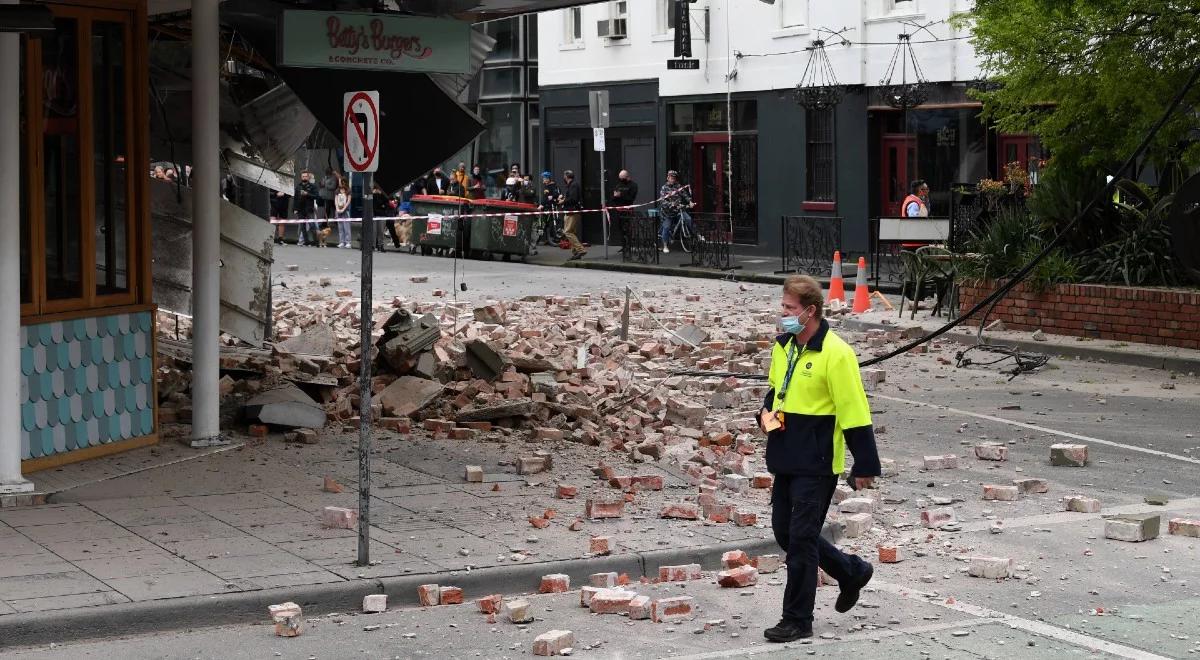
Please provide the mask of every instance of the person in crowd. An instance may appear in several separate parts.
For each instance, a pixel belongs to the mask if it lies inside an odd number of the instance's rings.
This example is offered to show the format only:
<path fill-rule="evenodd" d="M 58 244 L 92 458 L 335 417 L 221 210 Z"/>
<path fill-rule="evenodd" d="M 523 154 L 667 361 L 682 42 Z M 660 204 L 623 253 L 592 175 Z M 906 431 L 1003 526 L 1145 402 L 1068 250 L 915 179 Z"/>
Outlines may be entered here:
<path fill-rule="evenodd" d="M 296 218 L 307 221 L 298 225 L 299 233 L 297 244 L 302 246 L 309 245 L 317 246 L 317 233 L 320 229 L 319 224 L 314 220 L 316 204 L 320 197 L 319 189 L 310 170 L 302 170 L 298 195 L 296 199 Z"/>
<path fill-rule="evenodd" d="M 447 194 L 450 186 L 450 180 L 443 172 L 440 166 L 434 169 L 426 185 L 426 194 L 435 195 L 443 195 Z"/>
<path fill-rule="evenodd" d="M 327 168 L 325 174 L 320 183 L 319 202 L 325 221 L 336 217 L 336 209 L 335 198 L 341 183 L 340 178 L 332 168 Z"/>
<path fill-rule="evenodd" d="M 466 169 L 466 163 L 460 162 L 455 170 L 452 174 L 452 186 L 458 191 L 455 195 L 467 197 L 470 186 L 470 177 Z"/>
<path fill-rule="evenodd" d="M 468 193 L 469 198 L 474 199 L 483 199 L 486 194 L 486 185 L 481 166 L 474 165 L 471 172 Z"/>
<path fill-rule="evenodd" d="M 351 223 L 349 222 L 351 201 L 349 191 L 345 183 L 341 183 L 338 188 L 334 200 L 338 231 L 338 248 L 350 248 L 352 240 L 351 229 Z"/>
<path fill-rule="evenodd" d="M 818 568 L 837 581 L 840 590 L 834 609 L 843 614 L 856 605 L 861 591 L 873 576 L 873 566 L 859 557 L 842 551 L 821 536 L 822 527 L 840 476 L 845 472 L 845 456 L 847 448 L 854 458 L 847 481 L 856 490 L 870 488 L 881 471 L 870 411 L 854 349 L 831 330 L 823 315 L 824 298 L 821 286 L 808 275 L 789 276 L 782 287 L 780 328 L 784 331 L 773 341 L 768 377 L 769 388 L 759 413 L 759 427 L 767 434 L 766 467 L 774 476 L 771 497 L 771 524 L 775 539 L 786 555 L 787 575 L 780 623 L 763 631 L 767 641 L 783 643 L 812 636 Z"/>
<path fill-rule="evenodd" d="M 270 217 L 272 221 L 280 221 L 288 218 L 291 196 L 282 191 L 275 191 L 270 198 Z M 275 244 L 284 244 L 284 234 L 287 224 L 276 224 Z"/>
<path fill-rule="evenodd" d="M 372 200 L 373 222 L 375 222 L 375 249 L 384 252 L 383 234 L 385 230 L 392 235 L 394 244 L 398 243 L 394 235 L 394 221 L 390 220 L 384 221 L 384 229 L 379 226 L 379 219 L 392 217 L 394 213 L 390 198 L 377 182 L 372 182 Z"/>
<path fill-rule="evenodd" d="M 522 176 L 520 188 L 518 192 L 518 201 L 529 204 L 537 204 L 538 200 L 538 194 L 529 174 L 525 174 Z"/>
<path fill-rule="evenodd" d="M 623 168 L 618 174 L 618 180 L 614 187 L 609 206 L 631 206 L 635 201 L 638 194 L 638 184 L 632 180 L 630 173 Z M 622 240 L 628 235 L 630 218 L 632 217 L 632 210 L 619 209 L 610 212 L 610 218 L 614 219 L 621 232 Z"/>
<path fill-rule="evenodd" d="M 674 170 L 669 170 L 666 176 L 666 181 L 660 189 L 659 194 L 659 207 L 662 218 L 660 229 L 660 237 L 663 253 L 669 253 L 669 242 L 674 224 L 678 221 L 682 221 L 690 232 L 695 233 L 694 225 L 689 211 L 694 205 L 690 195 L 690 188 L 679 181 L 678 172 Z"/>
<path fill-rule="evenodd" d="M 543 171 L 542 176 L 542 194 L 539 209 L 542 213 L 542 225 L 541 238 L 544 245 L 549 246 L 558 243 L 560 239 L 559 214 L 560 208 L 559 199 L 561 195 L 559 188 L 550 171 Z"/>
<path fill-rule="evenodd" d="M 581 260 L 587 252 L 578 236 L 581 229 L 582 191 L 573 171 L 565 170 L 563 174 L 563 191 L 560 195 L 559 202 L 565 214 L 564 223 L 564 234 L 568 241 L 572 252 L 571 260 Z"/>
<path fill-rule="evenodd" d="M 929 214 L 928 200 L 929 196 L 929 187 L 924 180 L 914 180 L 910 186 L 910 194 L 905 198 L 903 203 L 904 217 L 913 218 L 927 218 Z"/>

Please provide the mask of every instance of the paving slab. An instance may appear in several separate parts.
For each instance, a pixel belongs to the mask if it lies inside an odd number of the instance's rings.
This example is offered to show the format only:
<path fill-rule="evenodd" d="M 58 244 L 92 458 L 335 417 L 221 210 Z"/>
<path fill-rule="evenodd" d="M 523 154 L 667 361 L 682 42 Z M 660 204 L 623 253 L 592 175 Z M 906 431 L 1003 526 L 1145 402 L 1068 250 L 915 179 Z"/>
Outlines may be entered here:
<path fill-rule="evenodd" d="M 225 593 L 243 590 L 246 585 L 234 580 L 225 580 L 205 571 L 198 569 L 188 572 L 109 579 L 104 582 L 133 601 L 139 601 Z"/>
<path fill-rule="evenodd" d="M 59 610 L 70 610 L 131 602 L 129 598 L 116 591 L 103 591 L 90 593 L 43 597 L 11 601 L 10 605 L 16 612 L 33 612 Z"/>

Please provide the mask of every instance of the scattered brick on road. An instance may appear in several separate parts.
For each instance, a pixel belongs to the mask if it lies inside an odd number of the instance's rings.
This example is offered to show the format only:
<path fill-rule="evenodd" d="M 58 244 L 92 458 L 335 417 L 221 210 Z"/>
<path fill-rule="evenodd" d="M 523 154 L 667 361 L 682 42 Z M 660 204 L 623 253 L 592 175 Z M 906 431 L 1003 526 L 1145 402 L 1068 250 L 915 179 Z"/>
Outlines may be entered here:
<path fill-rule="evenodd" d="M 1013 479 L 1013 484 L 1018 487 L 1022 494 L 1041 494 L 1046 493 L 1050 490 L 1046 479 L 1033 478 Z"/>
<path fill-rule="evenodd" d="M 372 594 L 364 597 L 362 605 L 362 609 L 364 613 L 379 613 L 387 611 L 387 594 Z"/>
<path fill-rule="evenodd" d="M 933 528 L 937 528 L 943 525 L 956 522 L 956 516 L 953 508 L 945 507 L 940 507 L 938 508 L 928 509 L 921 511 L 921 516 L 922 524 L 926 527 Z"/>
<path fill-rule="evenodd" d="M 968 574 L 973 577 L 993 579 L 1004 579 L 1012 576 L 1013 568 L 1013 560 L 1009 558 L 979 556 L 968 558 Z"/>
<path fill-rule="evenodd" d="M 585 513 L 586 517 L 593 520 L 598 519 L 620 518 L 623 512 L 624 500 L 600 500 L 588 499 L 585 503 Z"/>
<path fill-rule="evenodd" d="M 950 454 L 946 455 L 923 456 L 923 466 L 925 470 L 956 469 L 958 465 L 957 463 L 958 459 L 957 455 Z"/>
<path fill-rule="evenodd" d="M 530 603 L 526 600 L 520 599 L 504 601 L 502 609 L 512 623 L 517 624 L 530 623 L 533 619 L 530 611 Z"/>
<path fill-rule="evenodd" d="M 500 611 L 503 600 L 502 595 L 498 594 L 493 594 L 476 599 L 476 603 L 480 612 L 486 614 L 496 614 Z"/>
<path fill-rule="evenodd" d="M 346 508 L 328 506 L 323 509 L 322 516 L 322 524 L 326 527 L 338 529 L 356 529 L 358 518 L 358 512 L 354 510 Z"/>
<path fill-rule="evenodd" d="M 482 466 L 469 465 L 465 467 L 465 480 L 470 483 L 482 483 L 484 479 L 484 472 Z"/>
<path fill-rule="evenodd" d="M 983 499 L 997 501 L 1017 501 L 1019 498 L 1019 488 L 1014 485 L 983 485 Z"/>
<path fill-rule="evenodd" d="M 695 520 L 699 519 L 699 513 L 696 506 L 692 504 L 682 503 L 684 504 L 670 504 L 663 508 L 660 513 L 660 518 Z"/>
<path fill-rule="evenodd" d="M 539 589 L 539 593 L 563 593 L 570 590 L 570 577 L 565 574 L 550 574 L 542 577 Z"/>
<path fill-rule="evenodd" d="M 1068 496 L 1064 498 L 1064 507 L 1066 511 L 1081 513 L 1100 513 L 1101 509 L 1101 504 L 1098 499 L 1079 496 Z"/>
<path fill-rule="evenodd" d="M 601 588 L 611 588 L 617 586 L 618 573 L 614 572 L 605 572 L 593 574 L 589 576 L 589 582 L 591 586 Z"/>
<path fill-rule="evenodd" d="M 420 606 L 436 606 L 441 604 L 441 594 L 439 585 L 435 584 L 418 585 L 418 597 Z"/>
<path fill-rule="evenodd" d="M 783 566 L 783 562 L 781 556 L 777 554 L 768 554 L 755 557 L 752 564 L 756 567 L 760 574 L 769 574 L 777 572 Z"/>
<path fill-rule="evenodd" d="M 996 461 L 1006 461 L 1008 457 L 1008 447 L 1000 443 L 985 443 L 974 446 L 975 457 L 981 460 Z"/>
<path fill-rule="evenodd" d="M 901 548 L 895 545 L 887 544 L 878 546 L 878 558 L 881 563 L 897 563 L 903 560 Z"/>
<path fill-rule="evenodd" d="M 592 596 L 589 606 L 591 612 L 597 614 L 627 614 L 629 610 L 629 603 L 638 594 L 621 589 L 602 589 Z"/>
<path fill-rule="evenodd" d="M 592 554 L 601 556 L 611 554 L 610 541 L 610 537 L 604 536 L 596 536 L 589 539 L 589 552 Z"/>
<path fill-rule="evenodd" d="M 554 656 L 561 655 L 564 650 L 573 648 L 575 642 L 573 633 L 571 631 L 559 630 L 551 630 L 536 637 L 533 644 L 533 654 L 539 656 Z"/>
<path fill-rule="evenodd" d="M 719 572 L 718 575 L 718 583 L 721 587 L 728 588 L 741 588 L 750 586 L 754 586 L 757 582 L 758 572 L 753 566 L 746 565 L 735 568 Z"/>
<path fill-rule="evenodd" d="M 848 538 L 858 538 L 869 531 L 873 523 L 873 516 L 869 513 L 856 513 L 843 516 L 842 519 L 846 524 L 845 535 Z"/>
<path fill-rule="evenodd" d="M 1158 537 L 1160 532 L 1161 518 L 1156 514 L 1123 514 L 1105 520 L 1105 538 L 1115 540 L 1131 542 L 1144 542 Z"/>
<path fill-rule="evenodd" d="M 685 565 L 660 566 L 659 571 L 659 582 L 677 582 L 693 580 L 697 580 L 701 578 L 701 566 L 698 564 L 689 564 Z"/>
<path fill-rule="evenodd" d="M 656 623 L 660 623 L 684 620 L 691 616 L 692 610 L 693 596 L 677 596 L 654 599 L 651 603 L 651 620 Z"/>
<path fill-rule="evenodd" d="M 630 620 L 647 620 L 651 618 L 651 597 L 643 595 L 639 595 L 630 600 L 628 607 L 628 612 Z"/>
<path fill-rule="evenodd" d="M 281 604 L 269 605 L 268 610 L 274 624 L 275 634 L 280 637 L 295 637 L 301 635 L 303 628 L 302 608 L 294 602 L 287 602 Z"/>
<path fill-rule="evenodd" d="M 1180 518 L 1173 518 L 1168 521 L 1168 528 L 1169 534 L 1196 538 L 1200 538 L 1200 520 L 1195 520 Z"/>
<path fill-rule="evenodd" d="M 1080 467 L 1086 466 L 1088 459 L 1088 445 L 1076 444 L 1060 443 L 1051 445 L 1051 465 L 1057 466 Z"/>
<path fill-rule="evenodd" d="M 722 558 L 722 566 L 727 569 L 731 569 L 743 566 L 753 565 L 751 559 L 747 553 L 741 550 L 734 550 L 723 553 Z"/>

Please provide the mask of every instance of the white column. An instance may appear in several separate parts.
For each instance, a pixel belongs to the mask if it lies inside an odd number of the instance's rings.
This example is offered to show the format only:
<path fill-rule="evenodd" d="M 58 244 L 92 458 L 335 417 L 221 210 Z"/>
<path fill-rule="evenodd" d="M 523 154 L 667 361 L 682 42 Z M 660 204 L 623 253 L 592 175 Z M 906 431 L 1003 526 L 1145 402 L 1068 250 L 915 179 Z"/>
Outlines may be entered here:
<path fill-rule="evenodd" d="M 219 251 L 220 246 L 219 187 L 219 13 L 217 0 L 192 0 L 192 154 L 193 166 L 191 179 L 193 235 L 192 313 L 193 317 L 192 446 L 206 446 L 220 442 L 218 377 L 219 373 L 219 298 L 220 294 Z"/>
<path fill-rule="evenodd" d="M 9 173 L 0 177 L 0 231 L 7 239 L 0 241 L 0 495 L 33 491 L 34 485 L 22 477 L 21 469 L 20 360 L 20 241 L 19 172 L 22 165 L 19 107 L 19 34 L 1 33 L 0 38 L 0 172 Z M 15 4 L 16 0 L 0 0 L 4 4 Z"/>

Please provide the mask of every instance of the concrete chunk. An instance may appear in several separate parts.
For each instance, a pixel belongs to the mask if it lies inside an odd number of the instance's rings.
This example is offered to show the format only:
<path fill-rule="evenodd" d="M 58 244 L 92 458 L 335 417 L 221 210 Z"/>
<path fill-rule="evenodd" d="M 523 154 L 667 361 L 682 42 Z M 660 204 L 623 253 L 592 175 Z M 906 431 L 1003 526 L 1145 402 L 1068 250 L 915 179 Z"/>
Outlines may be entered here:
<path fill-rule="evenodd" d="M 1105 538 L 1115 540 L 1131 542 L 1144 542 L 1158 537 L 1160 532 L 1161 518 L 1158 514 L 1123 514 L 1105 520 Z"/>
<path fill-rule="evenodd" d="M 983 485 L 983 500 L 1008 501 L 1017 501 L 1019 498 L 1019 490 L 1017 486 L 1013 485 Z"/>
<path fill-rule="evenodd" d="M 842 517 L 846 524 L 846 538 L 858 538 L 869 531 L 873 523 L 873 516 L 869 513 L 854 513 Z"/>
<path fill-rule="evenodd" d="M 974 446 L 975 457 L 981 460 L 998 461 L 1006 461 L 1008 457 L 1008 447 L 1001 443 L 985 443 Z"/>
<path fill-rule="evenodd" d="M 403 376 L 393 382 L 377 395 L 378 400 L 381 404 L 384 415 L 390 417 L 409 417 L 424 409 L 437 400 L 444 390 L 444 386 L 438 382 L 412 376 Z"/>
<path fill-rule="evenodd" d="M 287 383 L 247 400 L 243 411 L 247 421 L 282 427 L 318 429 L 324 427 L 327 419 L 327 412 L 318 403 L 292 383 Z"/>
<path fill-rule="evenodd" d="M 374 594 L 365 596 L 363 600 L 362 609 L 364 613 L 379 613 L 387 611 L 387 594 Z"/>
<path fill-rule="evenodd" d="M 1181 518 L 1169 519 L 1168 526 L 1169 534 L 1188 537 L 1200 538 L 1200 520 L 1192 520 Z"/>
<path fill-rule="evenodd" d="M 1013 562 L 1012 558 L 986 557 L 971 557 L 969 561 L 968 574 L 973 577 L 992 579 L 1004 579 L 1012 576 Z"/>
<path fill-rule="evenodd" d="M 1098 499 L 1079 496 L 1068 496 L 1064 498 L 1064 507 L 1066 511 L 1082 513 L 1099 513 L 1101 510 L 1101 504 Z"/>
<path fill-rule="evenodd" d="M 1028 494 L 1032 493 L 1037 494 L 1047 493 L 1049 489 L 1046 479 L 1030 478 L 1018 479 L 1013 480 L 1013 484 L 1018 487 L 1021 493 Z"/>
<path fill-rule="evenodd" d="M 1088 445 L 1076 444 L 1060 443 L 1051 445 L 1051 465 L 1058 466 L 1083 467 L 1086 466 L 1088 459 Z"/>
<path fill-rule="evenodd" d="M 303 620 L 301 607 L 292 601 L 280 604 L 270 605 L 268 609 L 273 621 L 276 635 L 280 637 L 297 637 L 303 632 Z"/>
<path fill-rule="evenodd" d="M 923 457 L 923 465 L 925 470 L 952 469 L 957 469 L 957 455 L 949 454 L 947 455 L 941 455 L 927 456 Z"/>
<path fill-rule="evenodd" d="M 551 630 L 536 637 L 533 644 L 533 654 L 537 656 L 553 656 L 562 655 L 563 651 L 574 647 L 575 642 L 573 632 L 564 630 Z"/>

